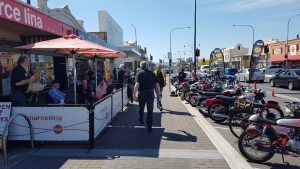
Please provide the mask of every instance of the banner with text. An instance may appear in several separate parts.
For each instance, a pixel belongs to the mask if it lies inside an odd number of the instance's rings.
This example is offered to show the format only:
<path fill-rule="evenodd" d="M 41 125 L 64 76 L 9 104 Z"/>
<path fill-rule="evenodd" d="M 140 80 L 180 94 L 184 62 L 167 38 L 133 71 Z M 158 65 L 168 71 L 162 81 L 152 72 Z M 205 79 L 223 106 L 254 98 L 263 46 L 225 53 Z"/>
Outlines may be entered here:
<path fill-rule="evenodd" d="M 264 42 L 261 40 L 257 40 L 254 44 L 252 50 L 252 52 L 250 60 L 250 65 L 249 78 L 250 82 L 253 78 L 255 69 L 259 61 L 259 60 L 264 48 Z"/>
<path fill-rule="evenodd" d="M 220 75 L 224 75 L 225 73 L 225 69 L 224 56 L 222 50 L 219 48 L 215 48 L 217 49 L 214 49 L 213 53 L 214 57 L 213 58 L 217 61 L 215 61 L 217 65 L 218 70 L 219 68 L 220 74 Z"/>

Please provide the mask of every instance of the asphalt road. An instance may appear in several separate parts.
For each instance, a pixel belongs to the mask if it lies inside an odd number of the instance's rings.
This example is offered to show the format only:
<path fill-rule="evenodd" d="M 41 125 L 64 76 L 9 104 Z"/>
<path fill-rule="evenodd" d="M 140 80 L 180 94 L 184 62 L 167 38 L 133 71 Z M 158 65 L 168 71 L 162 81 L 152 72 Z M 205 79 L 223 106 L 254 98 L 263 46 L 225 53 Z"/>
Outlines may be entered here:
<path fill-rule="evenodd" d="M 272 89 L 269 84 L 270 83 L 257 83 L 257 88 L 261 88 L 263 90 L 267 92 L 267 94 L 266 101 L 270 100 L 279 102 L 280 106 L 284 109 L 285 107 L 285 103 L 283 102 L 294 101 L 299 101 L 300 103 L 300 91 L 294 90 L 290 90 L 283 88 L 276 87 L 274 88 L 276 97 L 272 97 L 271 95 Z M 263 164 L 261 164 L 251 163 L 251 164 L 254 168 L 267 169 L 280 169 L 284 168 L 287 169 L 300 169 L 300 158 L 297 158 L 289 156 L 284 156 L 286 161 L 290 163 L 290 167 L 282 162 L 282 160 L 281 155 L 275 155 L 272 159 Z M 228 122 L 224 122 L 223 124 L 219 124 L 214 122 L 208 117 L 207 119 L 228 142 L 239 152 L 238 146 L 237 141 L 238 143 L 238 139 L 233 136 L 230 131 L 228 126 Z"/>

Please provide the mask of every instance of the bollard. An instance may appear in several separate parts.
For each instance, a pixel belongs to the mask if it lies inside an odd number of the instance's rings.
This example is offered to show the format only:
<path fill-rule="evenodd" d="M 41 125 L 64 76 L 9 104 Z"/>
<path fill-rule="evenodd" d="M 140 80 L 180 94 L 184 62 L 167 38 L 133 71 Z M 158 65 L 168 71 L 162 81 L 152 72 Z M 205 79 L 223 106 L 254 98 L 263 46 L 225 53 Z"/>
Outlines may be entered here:
<path fill-rule="evenodd" d="M 275 94 L 275 89 L 273 87 L 272 92 L 272 97 L 276 97 Z"/>

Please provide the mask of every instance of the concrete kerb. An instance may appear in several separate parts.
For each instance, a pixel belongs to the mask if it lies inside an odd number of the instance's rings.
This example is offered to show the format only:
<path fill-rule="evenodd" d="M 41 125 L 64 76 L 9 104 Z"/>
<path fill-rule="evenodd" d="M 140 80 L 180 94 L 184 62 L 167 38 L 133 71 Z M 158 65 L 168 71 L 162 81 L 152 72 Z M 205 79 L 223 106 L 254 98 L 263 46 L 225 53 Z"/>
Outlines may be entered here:
<path fill-rule="evenodd" d="M 236 150 L 231 146 L 229 142 L 227 142 L 219 132 L 202 116 L 201 115 L 198 111 L 190 105 L 189 104 L 185 104 L 185 101 L 182 101 L 183 104 L 192 115 L 195 120 L 200 127 L 205 133 L 216 148 L 224 158 L 230 167 L 230 168 L 235 169 L 253 169 L 253 168 Z M 171 86 L 173 91 L 175 89 L 174 86 Z"/>

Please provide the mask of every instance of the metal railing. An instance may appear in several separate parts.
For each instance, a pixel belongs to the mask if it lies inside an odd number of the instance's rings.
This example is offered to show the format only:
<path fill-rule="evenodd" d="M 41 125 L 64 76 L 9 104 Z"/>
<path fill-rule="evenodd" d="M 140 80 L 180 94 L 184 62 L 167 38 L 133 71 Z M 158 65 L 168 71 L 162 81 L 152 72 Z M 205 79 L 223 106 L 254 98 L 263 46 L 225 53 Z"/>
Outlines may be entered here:
<path fill-rule="evenodd" d="M 7 140 L 9 127 L 11 123 L 16 117 L 20 116 L 24 117 L 24 118 L 27 122 L 29 126 L 31 142 L 31 148 L 34 148 L 33 137 L 33 130 L 32 125 L 29 118 L 25 115 L 20 113 L 16 114 L 14 114 L 9 120 L 5 126 L 3 134 L 3 139 L 2 144 L 3 150 L 4 162 L 4 166 L 7 166 L 8 165 L 7 148 Z"/>

